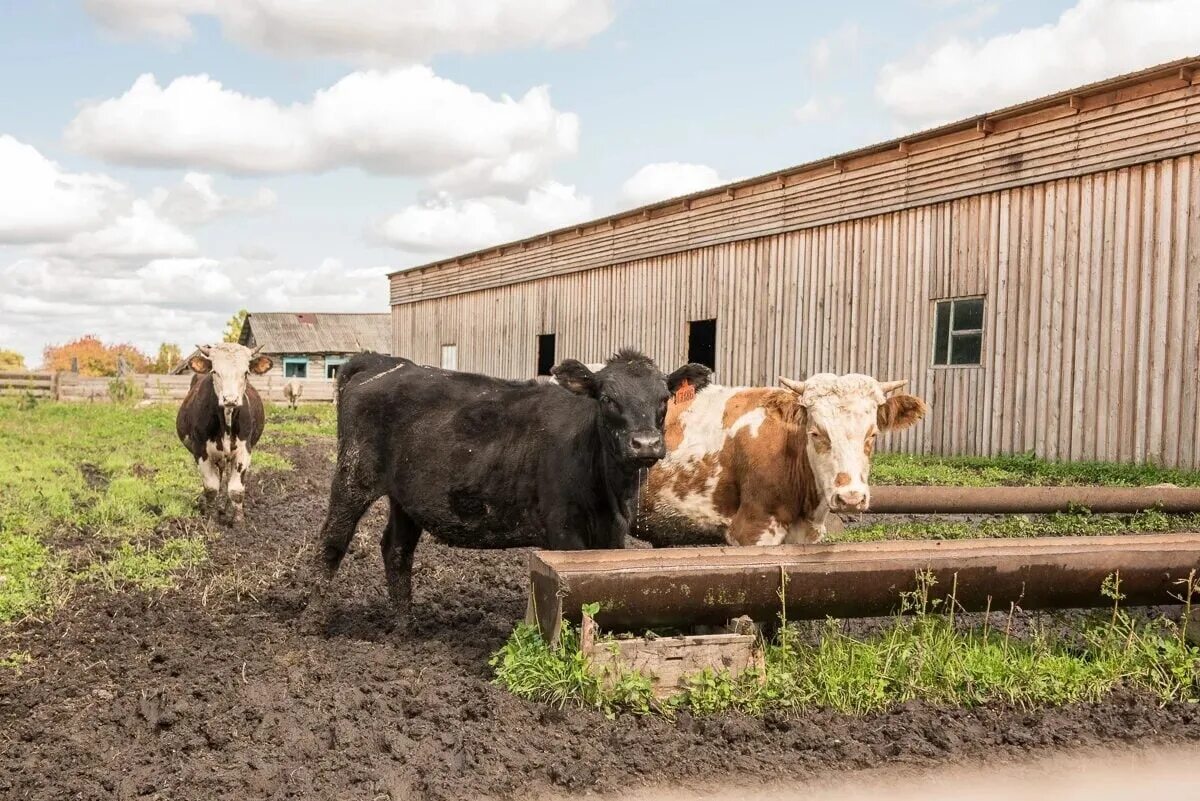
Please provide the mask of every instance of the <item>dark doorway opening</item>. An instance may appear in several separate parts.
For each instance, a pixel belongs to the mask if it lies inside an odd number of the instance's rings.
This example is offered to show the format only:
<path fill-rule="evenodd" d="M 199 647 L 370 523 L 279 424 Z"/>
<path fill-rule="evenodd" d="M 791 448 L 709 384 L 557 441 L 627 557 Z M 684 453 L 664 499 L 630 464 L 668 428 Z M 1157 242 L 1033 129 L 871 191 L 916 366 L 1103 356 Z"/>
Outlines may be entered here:
<path fill-rule="evenodd" d="M 716 350 L 716 329 L 717 321 L 716 318 L 689 322 L 688 343 L 688 362 L 703 364 L 715 372 L 716 368 L 715 360 Z"/>
<path fill-rule="evenodd" d="M 555 365 L 555 334 L 542 334 L 537 336 L 537 375 L 541 376 L 550 375 L 552 369 Z"/>

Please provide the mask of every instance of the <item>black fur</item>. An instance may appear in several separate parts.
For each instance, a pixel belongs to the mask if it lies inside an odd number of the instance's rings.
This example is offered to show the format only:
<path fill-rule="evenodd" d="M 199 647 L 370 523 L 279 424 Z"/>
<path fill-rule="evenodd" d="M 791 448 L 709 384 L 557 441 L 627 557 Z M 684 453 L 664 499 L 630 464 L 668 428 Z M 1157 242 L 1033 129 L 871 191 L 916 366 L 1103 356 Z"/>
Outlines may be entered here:
<path fill-rule="evenodd" d="M 372 354 L 357 355 L 344 365 L 338 376 L 338 457 L 318 559 L 319 585 L 312 600 L 317 601 L 337 570 L 363 514 L 376 499 L 387 495 L 391 514 L 381 542 L 389 590 L 402 625 L 409 614 L 412 554 L 423 531 L 450 545 L 473 548 L 543 547 L 555 549 L 623 548 L 639 471 L 663 456 L 662 425 L 669 391 L 667 380 L 648 357 L 629 349 L 617 352 L 596 374 L 577 361 L 567 360 L 553 370 L 562 387 L 531 381 L 511 381 L 419 365 L 406 359 Z M 686 373 L 691 377 L 706 369 L 695 364 Z"/>

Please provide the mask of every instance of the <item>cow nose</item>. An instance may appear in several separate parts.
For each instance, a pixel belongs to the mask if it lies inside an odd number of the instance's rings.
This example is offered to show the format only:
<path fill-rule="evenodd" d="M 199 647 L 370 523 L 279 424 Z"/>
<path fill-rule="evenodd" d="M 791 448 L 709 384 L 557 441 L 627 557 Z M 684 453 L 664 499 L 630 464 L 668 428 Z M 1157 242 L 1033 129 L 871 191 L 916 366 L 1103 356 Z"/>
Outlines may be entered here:
<path fill-rule="evenodd" d="M 222 405 L 227 408 L 234 408 L 240 405 L 237 398 L 227 397 L 222 397 Z"/>
<path fill-rule="evenodd" d="M 641 458 L 652 458 L 659 459 L 666 455 L 662 436 L 658 434 L 650 434 L 648 435 L 640 434 L 631 436 L 631 445 L 632 449 L 637 456 Z"/>
<path fill-rule="evenodd" d="M 836 511 L 866 511 L 868 504 L 868 497 L 864 492 L 856 490 L 840 490 L 834 494 L 834 505 Z"/>

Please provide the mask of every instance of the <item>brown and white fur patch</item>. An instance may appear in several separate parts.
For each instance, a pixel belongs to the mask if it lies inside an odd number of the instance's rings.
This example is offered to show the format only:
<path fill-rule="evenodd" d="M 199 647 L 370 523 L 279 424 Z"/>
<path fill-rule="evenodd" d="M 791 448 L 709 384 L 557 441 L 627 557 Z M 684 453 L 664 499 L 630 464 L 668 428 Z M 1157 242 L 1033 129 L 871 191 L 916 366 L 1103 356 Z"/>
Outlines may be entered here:
<path fill-rule="evenodd" d="M 670 404 L 665 427 L 668 456 L 651 469 L 635 526 L 638 535 L 659 546 L 724 541 L 732 545 L 770 545 L 819 541 L 824 536 L 830 511 L 862 511 L 869 505 L 869 470 L 877 431 L 908 427 L 925 413 L 925 402 L 910 395 L 892 395 L 904 382 L 880 383 L 870 376 L 819 374 L 802 383 L 781 378 L 785 389 L 708 386 L 687 402 Z"/>

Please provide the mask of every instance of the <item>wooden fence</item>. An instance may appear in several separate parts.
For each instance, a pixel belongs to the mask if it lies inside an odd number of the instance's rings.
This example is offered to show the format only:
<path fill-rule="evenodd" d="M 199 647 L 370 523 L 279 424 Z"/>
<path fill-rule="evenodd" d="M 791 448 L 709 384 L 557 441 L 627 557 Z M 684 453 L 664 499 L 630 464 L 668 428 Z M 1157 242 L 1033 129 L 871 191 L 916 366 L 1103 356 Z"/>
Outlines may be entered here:
<path fill-rule="evenodd" d="M 56 374 L 50 373 L 15 372 L 0 372 L 0 395 L 10 394 L 31 395 L 37 398 L 53 398 L 58 396 Z"/>
<path fill-rule="evenodd" d="M 0 395 L 21 395 L 30 394 L 40 399 L 52 399 L 71 402 L 105 402 L 113 400 L 114 378 L 83 376 L 66 372 L 2 372 L 0 376 Z M 125 378 L 135 386 L 134 399 L 156 402 L 180 402 L 185 396 L 191 384 L 191 375 L 131 374 Z M 299 379 L 302 386 L 301 403 L 329 403 L 333 401 L 335 381 L 330 379 Z M 266 402 L 277 404 L 287 403 L 282 390 L 289 379 L 269 375 L 251 378 L 251 382 Z"/>

